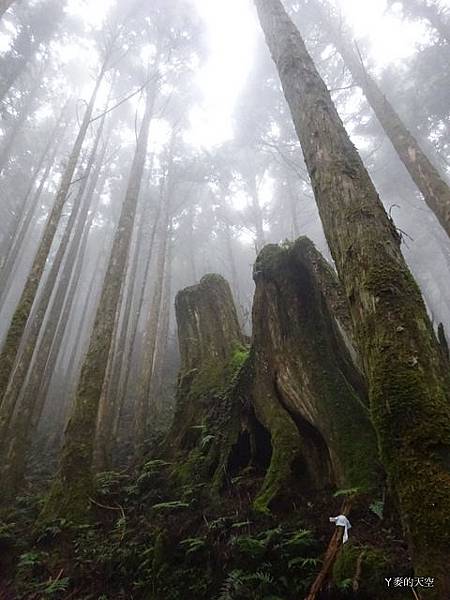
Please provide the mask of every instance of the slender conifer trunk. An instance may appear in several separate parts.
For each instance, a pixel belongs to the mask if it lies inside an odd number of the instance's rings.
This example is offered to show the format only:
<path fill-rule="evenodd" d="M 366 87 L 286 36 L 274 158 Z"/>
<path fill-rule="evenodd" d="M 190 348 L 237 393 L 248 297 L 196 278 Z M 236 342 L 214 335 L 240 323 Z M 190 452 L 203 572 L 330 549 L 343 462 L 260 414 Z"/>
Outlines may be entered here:
<path fill-rule="evenodd" d="M 346 32 L 340 31 L 339 24 L 326 14 L 325 10 L 317 1 L 317 7 L 321 17 L 321 21 L 329 32 L 331 39 L 350 71 L 355 81 L 361 88 L 383 129 L 390 140 L 402 162 L 420 191 L 426 203 L 436 216 L 446 233 L 450 236 L 450 187 L 432 163 L 415 138 L 408 129 L 374 79 L 366 70 L 356 49 L 351 42 L 351 35 Z"/>
<path fill-rule="evenodd" d="M 53 518 L 60 515 L 75 521 L 84 521 L 88 515 L 93 482 L 92 477 L 92 467 L 95 435 L 99 406 L 113 335 L 120 295 L 122 281 L 125 274 L 138 200 L 145 163 L 149 128 L 153 111 L 154 93 L 147 91 L 146 107 L 137 140 L 136 150 L 131 168 L 127 190 L 112 247 L 110 257 L 87 354 L 84 360 L 77 389 L 73 410 L 65 432 L 63 448 L 58 475 L 52 485 L 42 516 L 44 518 Z"/>
<path fill-rule="evenodd" d="M 22 337 L 39 285 L 61 217 L 70 189 L 83 144 L 89 127 L 98 91 L 102 82 L 106 67 L 102 67 L 93 91 L 66 167 L 64 171 L 57 195 L 31 268 L 27 281 L 12 319 L 0 358 L 0 404 L 3 400 L 14 365 Z"/>

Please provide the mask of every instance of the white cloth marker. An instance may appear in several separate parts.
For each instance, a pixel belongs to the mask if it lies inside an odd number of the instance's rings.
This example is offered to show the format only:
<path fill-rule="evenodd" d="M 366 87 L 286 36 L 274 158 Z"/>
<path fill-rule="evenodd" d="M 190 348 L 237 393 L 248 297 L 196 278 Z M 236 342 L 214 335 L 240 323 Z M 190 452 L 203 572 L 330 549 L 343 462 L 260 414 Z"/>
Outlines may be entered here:
<path fill-rule="evenodd" d="M 344 527 L 343 543 L 345 544 L 348 540 L 348 530 L 352 527 L 349 521 L 345 515 L 339 515 L 336 517 L 330 517 L 329 520 L 330 522 L 334 522 L 336 526 Z"/>

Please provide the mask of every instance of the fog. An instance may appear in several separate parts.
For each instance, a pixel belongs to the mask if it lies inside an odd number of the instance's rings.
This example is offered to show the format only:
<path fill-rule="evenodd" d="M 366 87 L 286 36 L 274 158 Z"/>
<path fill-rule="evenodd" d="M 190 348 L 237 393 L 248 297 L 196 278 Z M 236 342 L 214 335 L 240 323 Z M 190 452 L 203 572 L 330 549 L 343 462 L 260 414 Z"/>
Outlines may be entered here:
<path fill-rule="evenodd" d="M 65 0 L 32 0 L 0 3 L 0 339 L 4 372 L 3 390 L 13 422 L 31 396 L 35 399 L 26 443 L 34 449 L 26 471 L 31 478 L 41 459 L 48 473 L 54 474 L 66 427 L 74 407 L 81 374 L 95 338 L 100 346 L 107 336 L 96 330 L 100 307 L 106 306 L 114 321 L 101 388 L 97 435 L 102 436 L 102 418 L 107 413 L 114 433 L 107 466 L 130 465 L 135 453 L 137 420 L 144 419 L 145 436 L 152 439 L 168 429 L 175 409 L 180 358 L 174 304 L 177 293 L 209 273 L 221 274 L 230 284 L 240 325 L 246 336 L 252 336 L 253 270 L 258 253 L 268 244 L 285 244 L 306 235 L 335 269 L 335 250 L 328 246 L 298 136 L 253 3 L 246 0 Z M 415 2 L 384 0 L 284 0 L 284 6 L 301 34 L 400 239 L 402 253 L 422 293 L 433 329 L 450 330 L 450 239 L 440 219 L 394 141 L 388 126 L 380 118 L 361 81 L 371 76 L 440 177 L 442 194 L 448 193 L 450 170 L 450 46 L 444 30 L 449 31 L 450 0 Z M 431 5 L 443 24 L 441 30 L 416 5 Z M 346 57 L 342 39 L 357 59 L 353 68 Z M 411 146 L 405 151 L 412 163 L 420 162 Z M 128 228 L 127 241 L 118 242 L 122 228 Z"/>

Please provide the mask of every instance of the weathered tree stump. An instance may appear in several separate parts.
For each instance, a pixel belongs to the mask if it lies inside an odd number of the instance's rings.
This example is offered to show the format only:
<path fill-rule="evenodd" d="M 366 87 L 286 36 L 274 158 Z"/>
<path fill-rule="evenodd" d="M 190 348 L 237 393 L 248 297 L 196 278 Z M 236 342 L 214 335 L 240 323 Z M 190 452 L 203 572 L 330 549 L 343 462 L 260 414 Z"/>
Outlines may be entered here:
<path fill-rule="evenodd" d="M 300 467 L 309 486 L 319 488 L 331 485 L 367 489 L 373 486 L 377 477 L 377 452 L 375 436 L 366 405 L 365 382 L 357 366 L 357 357 L 352 345 L 349 311 L 337 278 L 332 269 L 307 238 L 299 238 L 294 244 L 284 247 L 269 245 L 259 254 L 254 270 L 256 289 L 253 310 L 253 345 L 255 357 L 255 377 L 253 399 L 256 415 L 271 434 L 273 450 L 272 461 L 262 490 L 256 503 L 263 511 L 286 482 L 286 477 Z"/>

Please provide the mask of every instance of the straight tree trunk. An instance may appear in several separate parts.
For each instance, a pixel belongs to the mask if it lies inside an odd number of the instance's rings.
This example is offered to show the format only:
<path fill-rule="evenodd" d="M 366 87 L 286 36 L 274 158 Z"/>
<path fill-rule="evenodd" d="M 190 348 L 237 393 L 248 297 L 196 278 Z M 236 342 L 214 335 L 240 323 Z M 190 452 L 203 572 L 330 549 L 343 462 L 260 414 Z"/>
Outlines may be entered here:
<path fill-rule="evenodd" d="M 390 140 L 402 162 L 420 191 L 427 205 L 431 209 L 446 232 L 450 237 L 450 187 L 443 178 L 424 152 L 415 138 L 407 128 L 374 79 L 368 74 L 356 49 L 350 42 L 351 36 L 348 32 L 340 30 L 338 22 L 334 21 L 333 17 L 326 14 L 326 10 L 317 2 L 316 6 L 321 17 L 321 21 L 328 31 L 332 41 L 349 69 L 355 81 L 360 87 L 373 110 L 385 133 Z"/>
<path fill-rule="evenodd" d="M 48 0 L 36 6 L 36 13 L 31 16 L 31 23 L 22 27 L 10 51 L 4 55 L 0 61 L 0 72 L 2 76 L 0 79 L 0 102 L 3 100 L 18 79 L 24 72 L 27 67 L 33 60 L 41 45 L 49 41 L 56 31 L 64 15 L 64 0 Z M 39 27 L 33 29 L 32 24 L 38 20 L 41 24 Z M 0 19 L 2 17 L 0 5 Z"/>
<path fill-rule="evenodd" d="M 28 92 L 18 115 L 14 122 L 2 148 L 0 154 L 0 175 L 4 172 L 8 165 L 11 155 L 11 151 L 30 114 L 41 84 L 40 78 L 38 77 L 30 91 Z"/>
<path fill-rule="evenodd" d="M 238 304 L 237 308 L 238 316 L 242 308 L 240 304 L 240 293 L 239 282 L 237 273 L 235 255 L 234 255 L 232 239 L 231 228 L 227 221 L 225 224 L 225 241 L 227 253 L 228 264 L 230 269 L 231 281 L 233 295 Z"/>
<path fill-rule="evenodd" d="M 39 285 L 61 217 L 65 203 L 69 194 L 71 184 L 89 126 L 98 91 L 106 69 L 102 67 L 84 115 L 83 120 L 62 178 L 51 213 L 48 220 L 26 283 L 17 307 L 12 319 L 0 358 L 0 403 L 2 403 L 15 362 L 22 337 Z"/>
<path fill-rule="evenodd" d="M 62 515 L 76 522 L 84 521 L 88 516 L 93 483 L 92 476 L 92 466 L 95 434 L 99 405 L 114 329 L 122 282 L 125 274 L 137 205 L 145 163 L 149 129 L 153 111 L 154 93 L 147 91 L 146 106 L 137 141 L 136 149 L 129 178 L 128 186 L 112 248 L 87 354 L 84 360 L 77 389 L 73 410 L 65 432 L 62 454 L 58 474 L 52 486 L 41 516 L 44 520 Z"/>
<path fill-rule="evenodd" d="M 94 464 L 96 472 L 108 470 L 111 465 L 111 457 L 113 442 L 113 424 L 120 409 L 119 400 L 119 389 L 121 377 L 126 355 L 130 321 L 132 310 L 135 282 L 140 260 L 142 256 L 142 249 L 144 238 L 143 231 L 148 221 L 148 202 L 143 210 L 142 217 L 138 225 L 134 250 L 130 258 L 131 266 L 128 266 L 128 286 L 124 283 L 121 295 L 120 305 L 123 319 L 117 319 L 115 332 L 104 383 L 99 407 L 95 449 Z"/>
<path fill-rule="evenodd" d="M 116 418 L 113 425 L 112 438 L 117 440 L 118 436 L 119 419 L 123 412 L 125 406 L 127 394 L 130 388 L 131 380 L 133 351 L 136 346 L 139 322 L 144 310 L 146 285 L 149 280 L 152 261 L 153 249 L 157 229 L 160 224 L 160 216 L 162 203 L 164 199 L 162 196 L 156 206 L 156 211 L 152 228 L 148 253 L 146 259 L 146 266 L 136 294 L 137 295 L 136 310 L 132 311 L 131 308 L 132 298 L 128 299 L 126 308 L 127 312 L 127 317 L 126 330 L 129 341 L 122 366 L 118 388 L 116 404 L 117 408 L 116 414 Z M 133 319 L 133 312 L 136 316 Z"/>
<path fill-rule="evenodd" d="M 62 312 L 57 324 L 57 328 L 52 341 L 50 352 L 48 356 L 37 395 L 37 409 L 34 417 L 33 430 L 37 425 L 39 420 L 47 398 L 48 390 L 51 379 L 51 374 L 57 362 L 62 343 L 66 330 L 66 326 L 69 320 L 74 303 L 87 253 L 87 246 L 89 234 L 100 203 L 100 198 L 104 185 L 104 177 L 98 187 L 99 189 L 87 220 L 79 246 L 79 251 L 76 262 L 68 288 Z M 86 194 L 88 198 L 92 198 L 99 179 L 102 165 L 108 144 L 107 140 L 101 151 Z M 84 328 L 80 326 L 78 329 L 77 340 Z M 76 351 L 78 345 L 76 339 L 73 345 Z M 89 314 L 85 310 L 82 310 L 81 315 Z M 74 364 L 74 360 L 70 360 L 68 364 Z"/>
<path fill-rule="evenodd" d="M 14 265 L 23 246 L 24 239 L 32 220 L 43 188 L 54 162 L 62 140 L 62 135 L 59 135 L 59 131 L 66 107 L 64 107 L 59 118 L 51 132 L 47 143 L 34 170 L 27 190 L 19 208 L 17 210 L 17 217 L 15 230 L 9 238 L 8 248 L 4 256 L 1 261 L 0 282 L 0 297 L 3 295 Z M 39 174 L 46 160 L 47 158 L 47 165 L 42 176 L 34 194 L 33 192 L 34 188 L 39 178 Z"/>
<path fill-rule="evenodd" d="M 145 325 L 142 355 L 140 360 L 141 364 L 137 387 L 135 413 L 135 448 L 138 456 L 142 454 L 146 437 L 148 424 L 150 392 L 157 339 L 157 334 L 161 309 L 165 263 L 167 255 L 167 246 L 169 234 L 169 204 L 171 183 L 169 179 L 167 193 L 163 204 L 160 231 L 160 240 L 156 264 L 155 280 L 153 285 L 154 289 L 149 315 Z"/>
<path fill-rule="evenodd" d="M 252 180 L 250 184 L 250 195 L 252 203 L 252 208 L 253 216 L 256 232 L 256 249 L 257 253 L 264 247 L 265 243 L 265 237 L 263 225 L 263 216 L 261 208 L 259 201 L 257 187 L 255 178 L 252 175 Z"/>
<path fill-rule="evenodd" d="M 153 368 L 149 403 L 150 407 L 150 414 L 156 422 L 160 422 L 164 417 L 164 403 L 163 388 L 164 366 L 167 353 L 169 335 L 170 331 L 171 297 L 171 285 L 172 275 L 171 271 L 172 263 L 172 243 L 169 241 L 168 247 L 166 253 L 163 292 L 160 308 L 159 325 L 157 335 L 157 341 L 155 351 L 155 358 Z"/>
<path fill-rule="evenodd" d="M 71 214 L 50 270 L 38 299 L 36 308 L 31 315 L 24 343 L 19 352 L 17 363 L 10 380 L 0 411 L 0 439 L 4 440 L 0 446 L 0 461 L 3 466 L 1 473 L 1 496 L 11 498 L 22 483 L 26 462 L 26 455 L 34 415 L 38 409 L 37 402 L 39 397 L 36 393 L 39 387 L 63 306 L 90 208 L 92 196 L 85 195 L 89 177 L 95 161 L 103 131 L 105 119 L 105 114 L 98 127 L 95 140 Z M 49 306 L 51 311 L 51 315 L 42 334 L 38 348 L 37 344 Z"/>
<path fill-rule="evenodd" d="M 378 437 L 382 460 L 395 493 L 417 574 L 425 576 L 432 572 L 437 584 L 430 593 L 430 598 L 442 598 L 450 596 L 450 474 L 445 462 L 450 455 L 450 410 L 442 359 L 422 298 L 401 254 L 399 235 L 384 209 L 369 176 L 338 115 L 330 95 L 311 58 L 297 29 L 278 0 L 255 0 L 260 22 L 277 69 L 303 151 L 327 239 L 350 305 L 356 337 L 368 382 L 372 417 Z"/>

